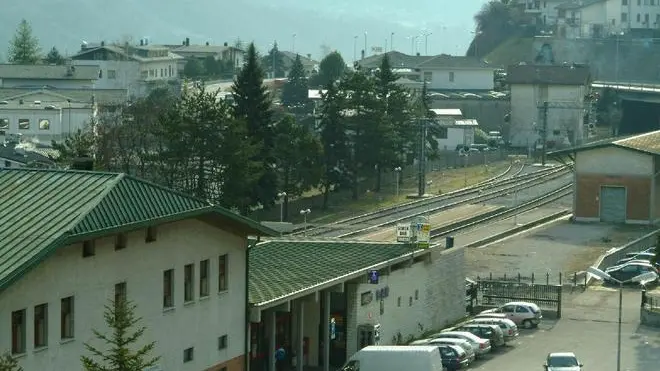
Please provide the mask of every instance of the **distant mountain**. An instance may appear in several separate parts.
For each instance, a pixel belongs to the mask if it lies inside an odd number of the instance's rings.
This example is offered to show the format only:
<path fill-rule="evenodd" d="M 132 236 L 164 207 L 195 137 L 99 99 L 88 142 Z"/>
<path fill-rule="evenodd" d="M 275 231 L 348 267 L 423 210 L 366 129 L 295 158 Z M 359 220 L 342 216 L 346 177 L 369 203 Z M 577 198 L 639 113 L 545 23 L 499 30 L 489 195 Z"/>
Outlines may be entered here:
<path fill-rule="evenodd" d="M 32 0 L 28 2 L 6 1 L 0 12 L 0 54 L 6 55 L 6 47 L 20 20 L 24 18 L 30 22 L 45 51 L 55 46 L 63 52 L 73 53 L 78 50 L 82 41 L 117 41 L 129 35 L 135 40 L 146 36 L 154 43 L 178 43 L 188 36 L 192 43 L 210 42 L 217 44 L 237 40 L 254 41 L 261 51 L 268 49 L 273 40 L 277 40 L 282 50 L 291 50 L 295 39 L 295 50 L 320 59 L 322 43 L 340 51 L 348 62 L 353 58 L 354 42 L 358 51 L 364 48 L 364 34 L 366 30 L 368 50 L 373 46 L 385 46 L 394 31 L 394 48 L 409 54 L 412 49 L 424 54 L 424 37 L 418 37 L 416 46 L 411 42 L 410 35 L 419 35 L 424 28 L 433 33 L 429 38 L 429 54 L 447 53 L 464 54 L 471 38 L 470 30 L 474 28 L 473 16 L 485 0 L 464 0 L 453 2 L 445 0 L 419 0 L 413 3 L 402 0 L 281 0 L 277 1 L 255 0 L 170 0 L 165 2 L 156 0 Z"/>

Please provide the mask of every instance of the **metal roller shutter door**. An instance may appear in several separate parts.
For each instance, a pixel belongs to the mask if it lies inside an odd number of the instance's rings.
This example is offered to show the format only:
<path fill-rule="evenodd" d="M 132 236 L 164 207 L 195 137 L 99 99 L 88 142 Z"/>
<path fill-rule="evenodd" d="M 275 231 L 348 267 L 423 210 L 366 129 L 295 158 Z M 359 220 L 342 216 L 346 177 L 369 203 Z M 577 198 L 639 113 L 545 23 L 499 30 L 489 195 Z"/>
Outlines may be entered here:
<path fill-rule="evenodd" d="M 600 194 L 600 219 L 602 222 L 619 223 L 625 223 L 626 219 L 626 187 L 620 187 L 602 186 Z"/>

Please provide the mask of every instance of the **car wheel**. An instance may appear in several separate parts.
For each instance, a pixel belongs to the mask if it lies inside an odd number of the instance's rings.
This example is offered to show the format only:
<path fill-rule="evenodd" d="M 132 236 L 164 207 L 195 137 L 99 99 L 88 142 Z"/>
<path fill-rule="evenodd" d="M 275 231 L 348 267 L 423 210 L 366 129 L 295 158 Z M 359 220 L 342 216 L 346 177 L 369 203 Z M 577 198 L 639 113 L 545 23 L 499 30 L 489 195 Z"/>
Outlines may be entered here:
<path fill-rule="evenodd" d="M 527 319 L 522 322 L 523 328 L 530 329 L 533 327 L 531 320 Z"/>

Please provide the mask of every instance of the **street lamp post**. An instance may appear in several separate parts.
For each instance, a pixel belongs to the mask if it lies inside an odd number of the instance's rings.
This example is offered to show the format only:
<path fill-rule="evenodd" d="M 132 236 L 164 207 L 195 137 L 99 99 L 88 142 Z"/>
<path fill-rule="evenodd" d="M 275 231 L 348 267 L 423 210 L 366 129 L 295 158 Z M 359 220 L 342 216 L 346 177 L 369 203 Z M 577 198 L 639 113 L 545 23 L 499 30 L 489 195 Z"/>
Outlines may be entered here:
<path fill-rule="evenodd" d="M 427 220 L 430 224 L 431 212 L 431 204 L 426 204 L 428 205 L 427 212 Z M 431 185 L 433 184 L 433 180 L 428 180 L 426 183 L 426 188 L 429 189 L 430 189 Z"/>
<path fill-rule="evenodd" d="M 366 57 L 367 55 L 367 33 L 365 30 L 364 35 L 364 53 L 363 57 Z"/>
<path fill-rule="evenodd" d="M 391 32 L 390 37 L 390 50 L 393 51 L 394 51 L 393 38 L 395 33 L 393 32 Z"/>
<path fill-rule="evenodd" d="M 296 41 L 297 34 L 295 33 L 293 33 L 292 36 L 292 52 L 295 53 Z"/>
<path fill-rule="evenodd" d="M 311 210 L 309 209 L 302 209 L 304 210 L 300 210 L 300 214 L 303 215 L 304 219 L 303 235 L 306 236 L 307 220 L 307 215 L 311 213 Z"/>
<path fill-rule="evenodd" d="M 287 193 L 285 192 L 279 192 L 277 195 L 277 196 L 280 200 L 280 222 L 283 222 L 284 213 L 283 210 L 284 202 L 287 195 Z"/>
<path fill-rule="evenodd" d="M 396 174 L 396 196 L 398 199 L 399 195 L 399 190 L 400 184 L 399 186 L 400 180 L 400 174 L 402 170 L 402 168 L 400 167 L 395 167 L 394 170 Z"/>
<path fill-rule="evenodd" d="M 357 43 L 358 37 L 356 34 L 354 37 L 354 56 L 353 61 L 354 63 L 357 62 Z"/>
<path fill-rule="evenodd" d="M 618 32 L 616 35 L 616 44 L 615 65 L 615 83 L 618 84 L 619 80 L 619 66 L 620 40 L 620 36 L 622 36 L 625 34 L 622 32 Z"/>
<path fill-rule="evenodd" d="M 425 55 L 429 56 L 428 55 L 428 38 L 431 34 L 432 36 L 432 32 L 425 32 L 423 35 L 425 39 Z"/>
<path fill-rule="evenodd" d="M 623 302 L 622 298 L 624 282 L 614 278 L 610 274 L 592 266 L 587 269 L 587 273 L 600 280 L 614 282 L 619 285 L 619 297 L 618 320 L 617 357 L 617 365 L 616 370 L 621 371 L 621 362 L 622 318 L 622 306 Z M 639 283 L 642 287 L 647 283 L 652 282 L 659 278 L 655 272 L 647 272 L 630 279 L 630 282 Z"/>
<path fill-rule="evenodd" d="M 468 185 L 468 177 L 467 173 L 468 157 L 469 153 L 467 152 L 463 155 L 464 159 L 464 187 L 467 187 Z"/>

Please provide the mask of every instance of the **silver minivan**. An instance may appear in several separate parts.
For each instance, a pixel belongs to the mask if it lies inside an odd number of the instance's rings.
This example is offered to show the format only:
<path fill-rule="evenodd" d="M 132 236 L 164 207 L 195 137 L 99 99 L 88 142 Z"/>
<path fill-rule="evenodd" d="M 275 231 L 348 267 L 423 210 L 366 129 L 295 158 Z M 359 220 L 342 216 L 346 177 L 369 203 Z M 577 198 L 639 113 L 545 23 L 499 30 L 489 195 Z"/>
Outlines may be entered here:
<path fill-rule="evenodd" d="M 469 323 L 482 324 L 490 324 L 499 326 L 503 332 L 505 342 L 508 342 L 514 340 L 519 336 L 519 332 L 516 324 L 512 321 L 506 318 L 475 318 L 467 322 Z"/>

